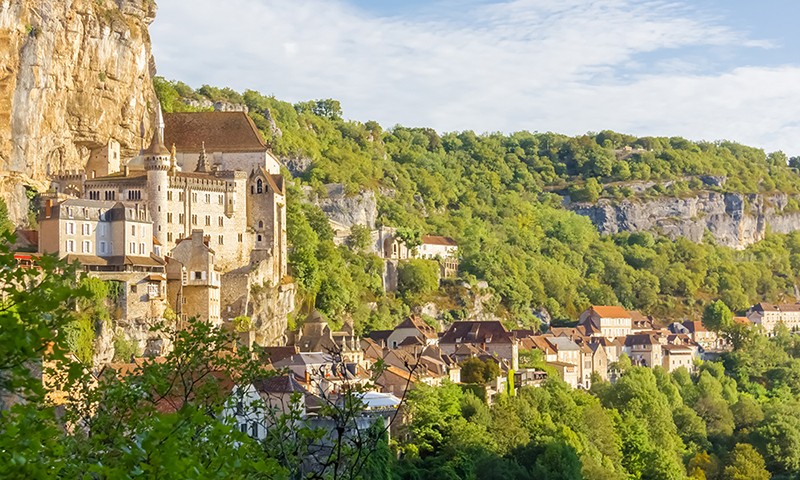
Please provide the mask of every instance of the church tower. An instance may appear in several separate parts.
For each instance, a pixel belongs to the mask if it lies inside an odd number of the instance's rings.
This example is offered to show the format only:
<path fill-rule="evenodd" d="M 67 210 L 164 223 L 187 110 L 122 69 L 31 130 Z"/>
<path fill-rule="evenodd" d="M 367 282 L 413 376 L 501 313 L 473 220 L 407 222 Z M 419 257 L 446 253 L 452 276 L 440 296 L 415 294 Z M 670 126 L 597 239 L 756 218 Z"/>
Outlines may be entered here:
<path fill-rule="evenodd" d="M 148 208 L 153 222 L 153 232 L 155 237 L 162 245 L 166 246 L 167 210 L 168 171 L 170 167 L 170 151 L 164 146 L 164 123 L 160 105 L 157 109 L 156 128 L 150 146 L 143 152 L 145 169 L 147 173 L 148 183 Z"/>

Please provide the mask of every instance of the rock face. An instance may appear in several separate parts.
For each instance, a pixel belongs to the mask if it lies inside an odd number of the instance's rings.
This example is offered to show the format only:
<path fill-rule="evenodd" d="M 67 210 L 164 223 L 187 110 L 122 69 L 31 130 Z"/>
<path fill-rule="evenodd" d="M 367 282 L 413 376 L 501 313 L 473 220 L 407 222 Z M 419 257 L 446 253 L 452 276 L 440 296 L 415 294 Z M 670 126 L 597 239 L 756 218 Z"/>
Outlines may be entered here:
<path fill-rule="evenodd" d="M 365 225 L 374 230 L 377 217 L 377 203 L 373 190 L 364 190 L 354 195 L 345 195 L 345 184 L 329 184 L 325 186 L 327 190 L 327 198 L 317 198 L 313 203 L 317 204 L 326 214 L 328 218 L 347 227 L 351 227 L 356 224 Z"/>
<path fill-rule="evenodd" d="M 184 98 L 182 103 L 197 108 L 212 109 L 215 111 L 229 112 L 234 111 L 240 111 L 248 113 L 249 109 L 245 104 L 233 103 L 224 100 L 216 101 L 216 102 L 209 99 L 198 100 L 189 98 Z"/>
<path fill-rule="evenodd" d="M 62 170 L 83 168 L 91 150 L 104 145 L 111 139 L 120 142 L 122 157 L 137 155 L 142 146 L 142 138 L 148 138 L 153 108 L 157 103 L 151 80 L 156 68 L 151 52 L 148 26 L 155 18 L 156 6 L 153 0 L 0 0 L 0 105 L 0 170 L 4 179 L 0 183 L 0 195 L 7 201 L 13 218 L 18 221 L 24 217 L 27 206 L 23 185 L 31 185 L 42 191 L 48 187 L 47 173 Z"/>
<path fill-rule="evenodd" d="M 590 219 L 601 234 L 612 234 L 624 231 L 648 231 L 659 232 L 673 239 L 681 236 L 700 243 L 706 229 L 710 231 L 718 245 L 741 249 L 764 238 L 768 225 L 776 233 L 787 233 L 800 229 L 800 213 L 787 213 L 783 211 L 787 205 L 788 196 L 784 194 L 761 195 L 730 193 L 703 192 L 697 196 L 689 198 L 664 198 L 641 203 L 625 200 L 616 205 L 605 199 L 599 201 L 597 205 L 578 203 L 570 205 L 571 210 Z"/>
<path fill-rule="evenodd" d="M 284 283 L 277 285 L 270 285 L 268 280 L 271 276 L 271 268 L 268 261 L 264 260 L 243 268 L 225 273 L 222 278 L 221 301 L 223 320 L 227 322 L 238 316 L 247 316 L 251 318 L 253 328 L 251 332 L 253 341 L 261 345 L 285 345 L 285 334 L 289 314 L 295 310 L 294 300 L 296 292 L 296 285 L 292 283 Z"/>
<path fill-rule="evenodd" d="M 282 163 L 289 171 L 291 175 L 295 178 L 301 177 L 311 166 L 313 162 L 310 158 L 304 157 L 281 157 L 280 159 Z"/>

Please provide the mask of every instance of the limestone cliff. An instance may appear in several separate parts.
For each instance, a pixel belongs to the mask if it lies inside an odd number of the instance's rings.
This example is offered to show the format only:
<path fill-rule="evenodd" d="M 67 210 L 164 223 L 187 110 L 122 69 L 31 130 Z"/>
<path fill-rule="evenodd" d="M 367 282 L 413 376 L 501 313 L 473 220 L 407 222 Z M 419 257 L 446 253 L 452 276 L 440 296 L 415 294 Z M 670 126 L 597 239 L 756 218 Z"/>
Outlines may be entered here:
<path fill-rule="evenodd" d="M 764 238 L 768 224 L 773 232 L 786 233 L 800 229 L 800 212 L 785 212 L 789 196 L 782 194 L 763 195 L 728 193 L 702 192 L 695 197 L 681 198 L 661 198 L 644 202 L 625 200 L 617 204 L 605 199 L 599 201 L 596 205 L 583 203 L 572 204 L 567 207 L 581 215 L 586 216 L 593 222 L 601 234 L 612 234 L 624 231 L 650 231 L 659 232 L 671 238 L 681 236 L 700 243 L 706 229 L 710 231 L 718 245 L 741 249 Z"/>
<path fill-rule="evenodd" d="M 372 190 L 363 190 L 356 194 L 350 195 L 346 194 L 346 185 L 342 184 L 325 184 L 327 195 L 323 198 L 318 197 L 312 201 L 325 212 L 329 219 L 347 227 L 351 227 L 357 224 L 368 226 L 370 229 L 374 229 L 378 214 L 376 197 Z M 310 187 L 304 187 L 304 193 L 307 199 L 314 198 Z"/>
<path fill-rule="evenodd" d="M 30 185 L 42 190 L 48 187 L 47 174 L 58 170 L 83 168 L 91 149 L 104 145 L 112 138 L 120 143 L 123 157 L 139 153 L 142 137 L 147 138 L 151 109 L 157 104 L 151 80 L 156 68 L 151 52 L 148 27 L 155 17 L 156 6 L 153 0 L 0 0 L 0 151 L 0 196 L 5 198 L 15 219 L 22 219 L 27 206 L 23 185 Z"/>

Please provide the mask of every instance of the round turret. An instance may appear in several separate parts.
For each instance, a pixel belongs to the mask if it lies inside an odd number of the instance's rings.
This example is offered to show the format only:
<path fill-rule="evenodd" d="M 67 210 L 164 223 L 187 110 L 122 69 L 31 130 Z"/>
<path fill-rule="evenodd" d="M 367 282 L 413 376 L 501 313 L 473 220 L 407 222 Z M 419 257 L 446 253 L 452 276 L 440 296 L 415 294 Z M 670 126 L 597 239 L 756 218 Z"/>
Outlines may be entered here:
<path fill-rule="evenodd" d="M 153 223 L 154 236 L 160 244 L 167 248 L 167 216 L 168 206 L 167 201 L 168 179 L 167 174 L 171 167 L 170 152 L 165 146 L 163 141 L 164 125 L 161 109 L 158 107 L 156 126 L 150 146 L 143 152 L 144 162 L 144 167 L 147 172 L 148 182 L 148 207 Z"/>

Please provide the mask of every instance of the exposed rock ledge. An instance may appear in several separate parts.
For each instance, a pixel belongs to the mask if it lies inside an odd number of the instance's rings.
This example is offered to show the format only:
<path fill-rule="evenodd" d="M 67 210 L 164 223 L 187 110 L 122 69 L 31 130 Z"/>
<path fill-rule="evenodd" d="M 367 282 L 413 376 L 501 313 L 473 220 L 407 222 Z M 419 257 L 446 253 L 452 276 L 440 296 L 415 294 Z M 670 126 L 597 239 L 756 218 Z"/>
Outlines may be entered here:
<path fill-rule="evenodd" d="M 157 105 L 151 81 L 156 68 L 151 52 L 148 26 L 155 18 L 156 6 L 153 0 L 13 0 L 0 0 L 0 104 L 0 171 L 18 173 L 14 182 L 4 181 L 0 188 L 0 194 L 9 205 L 13 219 L 19 222 L 24 216 L 28 201 L 19 201 L 23 183 L 41 189 L 48 187 L 48 173 L 60 170 L 83 168 L 91 149 L 106 145 L 110 138 L 120 142 L 123 156 L 137 154 L 141 147 L 141 137 L 147 138 L 153 105 Z"/>
<path fill-rule="evenodd" d="M 635 202 L 625 200 L 616 205 L 602 198 L 597 205 L 576 202 L 568 207 L 576 213 L 588 217 L 602 235 L 628 231 L 649 231 L 658 232 L 673 239 L 681 236 L 700 243 L 706 229 L 710 231 L 718 245 L 741 249 L 764 238 L 768 225 L 776 233 L 787 233 L 800 229 L 800 213 L 783 213 L 789 197 L 784 194 L 759 195 L 726 194 L 702 191 L 697 197 L 683 198 L 662 198 L 645 202 Z"/>

